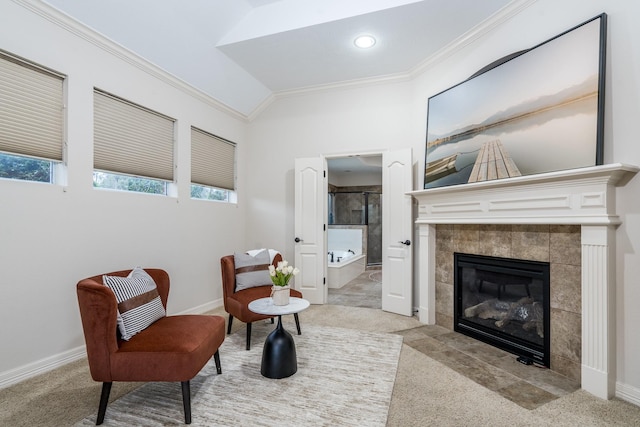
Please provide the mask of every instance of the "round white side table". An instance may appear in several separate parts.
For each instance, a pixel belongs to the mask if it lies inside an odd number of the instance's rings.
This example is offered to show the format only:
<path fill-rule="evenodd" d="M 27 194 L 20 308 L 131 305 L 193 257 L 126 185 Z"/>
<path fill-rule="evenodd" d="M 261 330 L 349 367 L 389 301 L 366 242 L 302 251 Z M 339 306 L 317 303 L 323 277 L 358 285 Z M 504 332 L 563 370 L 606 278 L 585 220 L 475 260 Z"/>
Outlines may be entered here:
<path fill-rule="evenodd" d="M 270 333 L 266 339 L 263 350 L 261 369 L 261 374 L 266 377 L 276 379 L 289 377 L 297 371 L 297 359 L 295 345 L 292 335 L 282 327 L 281 315 L 294 314 L 304 310 L 309 307 L 310 303 L 305 299 L 294 297 L 290 297 L 290 304 L 283 306 L 275 306 L 271 297 L 267 297 L 252 301 L 248 306 L 249 310 L 259 314 L 278 316 L 278 323 L 275 329 Z"/>

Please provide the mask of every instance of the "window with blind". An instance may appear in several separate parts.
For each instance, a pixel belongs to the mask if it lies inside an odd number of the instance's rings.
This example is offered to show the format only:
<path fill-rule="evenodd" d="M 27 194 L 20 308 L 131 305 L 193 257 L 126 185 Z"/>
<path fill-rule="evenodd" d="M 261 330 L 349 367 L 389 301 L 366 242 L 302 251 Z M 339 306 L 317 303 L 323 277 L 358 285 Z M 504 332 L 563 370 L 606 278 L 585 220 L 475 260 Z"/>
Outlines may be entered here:
<path fill-rule="evenodd" d="M 94 187 L 159 194 L 167 194 L 167 184 L 174 181 L 174 119 L 168 117 L 95 88 L 94 93 Z"/>
<path fill-rule="evenodd" d="M 226 201 L 234 201 L 235 197 L 235 144 L 229 141 L 196 128 L 192 126 L 191 131 L 191 198 Z"/>
<path fill-rule="evenodd" d="M 64 94 L 63 90 L 64 76 L 55 72 L 0 51 L 0 178 L 16 179 L 51 183 L 55 181 L 54 173 L 56 166 L 62 164 L 64 144 Z"/>

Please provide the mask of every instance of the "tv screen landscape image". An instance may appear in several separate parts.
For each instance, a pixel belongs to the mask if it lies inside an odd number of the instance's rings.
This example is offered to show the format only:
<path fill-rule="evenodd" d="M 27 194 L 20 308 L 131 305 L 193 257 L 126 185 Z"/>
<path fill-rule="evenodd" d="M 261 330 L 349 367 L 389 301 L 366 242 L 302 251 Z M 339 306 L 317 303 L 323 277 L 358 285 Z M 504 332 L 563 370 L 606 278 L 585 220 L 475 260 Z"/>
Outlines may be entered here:
<path fill-rule="evenodd" d="M 606 32 L 606 15 L 602 14 L 530 49 L 509 56 L 495 65 L 490 65 L 462 83 L 429 98 L 428 104 L 424 189 L 433 188 L 592 166 L 602 164 L 604 107 L 604 83 Z"/>

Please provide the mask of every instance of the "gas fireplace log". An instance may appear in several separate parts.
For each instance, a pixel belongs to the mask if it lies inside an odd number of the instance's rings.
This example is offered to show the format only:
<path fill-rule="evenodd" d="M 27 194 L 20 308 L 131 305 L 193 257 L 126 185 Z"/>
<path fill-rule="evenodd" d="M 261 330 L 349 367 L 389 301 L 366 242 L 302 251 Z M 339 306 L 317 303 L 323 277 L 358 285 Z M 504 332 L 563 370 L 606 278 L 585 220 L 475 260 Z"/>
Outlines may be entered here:
<path fill-rule="evenodd" d="M 495 326 L 502 329 L 514 320 L 522 323 L 522 327 L 526 332 L 535 328 L 539 337 L 544 338 L 544 318 L 542 304 L 535 302 L 529 297 L 525 297 L 515 302 L 508 302 L 495 299 L 491 299 L 471 307 L 468 307 L 464 312 L 465 317 L 477 317 L 481 319 L 496 319 Z"/>

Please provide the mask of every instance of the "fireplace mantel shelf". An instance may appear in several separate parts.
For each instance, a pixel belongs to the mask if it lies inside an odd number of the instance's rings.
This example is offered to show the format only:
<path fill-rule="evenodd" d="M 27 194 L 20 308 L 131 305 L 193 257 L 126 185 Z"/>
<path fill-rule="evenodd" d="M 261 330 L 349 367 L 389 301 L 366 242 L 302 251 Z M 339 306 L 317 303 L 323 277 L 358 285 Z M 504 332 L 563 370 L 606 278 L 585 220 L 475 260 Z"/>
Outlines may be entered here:
<path fill-rule="evenodd" d="M 639 167 L 617 163 L 605 165 L 533 175 L 423 190 L 407 193 L 415 198 L 419 203 L 417 223 L 418 228 L 419 274 L 419 318 L 422 323 L 434 324 L 436 307 L 436 250 L 436 224 L 560 224 L 581 226 L 581 317 L 582 321 L 581 378 L 582 389 L 606 400 L 614 395 L 616 371 L 615 366 L 615 246 L 616 228 L 622 222 L 616 212 L 616 187 L 624 186 L 640 171 Z"/>
<path fill-rule="evenodd" d="M 625 185 L 640 169 L 634 166 L 618 163 L 612 164 L 496 180 L 415 191 L 408 193 L 418 201 L 419 206 L 417 224 L 562 224 L 617 225 L 621 220 L 615 214 L 615 187 Z"/>

